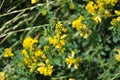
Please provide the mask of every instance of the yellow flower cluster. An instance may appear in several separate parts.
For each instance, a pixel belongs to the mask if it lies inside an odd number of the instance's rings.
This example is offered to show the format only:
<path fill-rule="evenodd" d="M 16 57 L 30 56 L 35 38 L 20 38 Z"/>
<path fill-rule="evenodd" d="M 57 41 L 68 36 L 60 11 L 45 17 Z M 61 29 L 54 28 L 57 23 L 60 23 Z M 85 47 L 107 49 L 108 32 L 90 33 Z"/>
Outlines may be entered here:
<path fill-rule="evenodd" d="M 12 53 L 12 49 L 10 48 L 5 48 L 4 55 L 4 57 L 13 57 L 15 55 Z"/>
<path fill-rule="evenodd" d="M 96 14 L 97 12 L 98 6 L 95 4 L 93 3 L 95 2 L 91 1 L 86 5 L 85 9 L 89 12 L 88 13 L 92 14 Z"/>
<path fill-rule="evenodd" d="M 86 4 L 85 8 L 89 14 L 93 15 L 93 20 L 97 22 L 97 23 L 101 23 L 102 19 L 101 18 L 102 16 L 100 15 L 103 15 L 105 19 L 111 15 L 110 11 L 106 9 L 108 8 L 105 8 L 109 5 L 113 6 L 119 1 L 117 0 L 96 0 L 96 2 L 92 1 L 89 1 L 87 5 Z"/>
<path fill-rule="evenodd" d="M 54 67 L 49 64 L 49 61 L 46 56 L 41 49 L 38 49 L 34 48 L 34 46 L 33 45 L 38 42 L 37 41 L 36 39 L 32 39 L 31 37 L 27 37 L 23 40 L 23 44 L 24 50 L 23 48 L 22 53 L 24 57 L 24 63 L 30 70 L 30 72 L 32 72 L 36 70 L 41 74 L 45 75 L 46 76 L 50 76 L 52 73 L 52 69 Z M 46 61 L 46 64 L 43 63 Z M 26 43 L 27 41 L 27 45 Z M 42 62 L 42 66 L 41 64 Z M 28 43 L 29 42 L 31 43 Z"/>
<path fill-rule="evenodd" d="M 58 34 L 52 37 L 48 37 L 50 38 L 48 39 L 50 44 L 52 44 L 55 48 L 60 49 L 65 45 L 65 38 L 68 36 L 66 35 L 65 34 L 61 36 Z"/>
<path fill-rule="evenodd" d="M 36 67 L 35 65 L 32 65 L 36 63 L 32 56 L 30 56 L 31 54 L 31 52 L 28 52 L 25 48 L 24 50 L 23 48 L 22 53 L 24 56 L 24 61 L 25 65 L 28 65 L 26 66 L 30 68 L 30 72 L 34 71 Z"/>
<path fill-rule="evenodd" d="M 23 44 L 22 44 L 24 48 L 28 48 L 32 49 L 34 44 L 38 42 L 37 39 L 32 39 L 31 37 L 27 37 L 23 40 Z"/>
<path fill-rule="evenodd" d="M 49 43 L 53 45 L 56 49 L 61 50 L 64 45 L 65 45 L 66 40 L 64 39 L 68 36 L 65 34 L 64 33 L 68 30 L 64 27 L 63 26 L 61 23 L 61 21 L 57 21 L 59 22 L 57 23 L 55 29 L 56 33 L 57 34 L 52 37 L 49 37 L 48 39 Z"/>
<path fill-rule="evenodd" d="M 78 69 L 79 65 L 80 62 L 81 64 L 82 60 L 81 58 L 75 58 L 74 54 L 75 56 L 75 52 L 73 51 L 71 51 L 71 56 L 69 56 L 66 58 L 66 62 L 68 66 L 69 69 L 73 64 L 74 66 L 75 67 L 73 68 Z"/>
<path fill-rule="evenodd" d="M 37 62 L 39 62 L 41 58 L 42 59 L 46 59 L 47 58 L 45 54 L 39 49 L 38 49 L 34 51 L 28 51 L 24 49 L 23 48 L 22 53 L 24 56 L 24 60 L 25 64 L 29 67 L 31 72 L 34 71 L 34 70 L 37 66 Z M 39 58 L 40 58 L 40 59 L 39 59 Z"/>
<path fill-rule="evenodd" d="M 49 65 L 49 61 L 50 60 L 46 59 L 46 64 L 42 63 L 40 63 L 38 69 L 37 67 L 37 71 L 41 74 L 45 75 L 46 76 L 51 76 L 53 71 L 53 69 L 52 71 L 53 66 Z"/>
<path fill-rule="evenodd" d="M 55 28 L 56 33 L 60 35 L 61 33 L 62 35 L 62 33 L 67 31 L 67 29 L 63 26 L 61 21 L 58 21 Z"/>
<path fill-rule="evenodd" d="M 109 5 L 115 6 L 115 4 L 119 1 L 117 0 L 97 0 L 99 1 L 103 1 L 106 5 L 111 4 Z"/>
<path fill-rule="evenodd" d="M 76 30 L 80 31 L 80 36 L 81 36 L 86 39 L 88 36 L 88 34 L 90 30 L 88 30 L 87 26 L 81 22 L 85 19 L 83 18 L 85 17 L 81 16 L 80 17 L 72 22 L 72 27 L 75 28 L 76 28 Z"/>
<path fill-rule="evenodd" d="M 45 59 L 46 57 L 44 53 L 39 49 L 34 52 L 36 58 L 37 57 L 41 57 Z"/>
<path fill-rule="evenodd" d="M 119 1 L 117 0 L 96 0 L 96 3 L 92 1 L 89 1 L 87 5 L 86 4 L 85 8 L 88 12 L 89 13 L 93 15 L 100 14 L 100 13 L 104 13 L 106 9 L 104 8 L 110 4 L 112 6 L 113 6 Z"/>
<path fill-rule="evenodd" d="M 118 54 L 115 55 L 115 60 L 120 62 L 120 49 L 116 49 L 116 50 Z"/>
<path fill-rule="evenodd" d="M 118 17 L 117 18 L 113 18 L 111 22 L 111 25 L 116 26 L 117 26 L 118 21 L 120 24 L 120 11 L 116 10 L 114 11 L 115 13 Z"/>

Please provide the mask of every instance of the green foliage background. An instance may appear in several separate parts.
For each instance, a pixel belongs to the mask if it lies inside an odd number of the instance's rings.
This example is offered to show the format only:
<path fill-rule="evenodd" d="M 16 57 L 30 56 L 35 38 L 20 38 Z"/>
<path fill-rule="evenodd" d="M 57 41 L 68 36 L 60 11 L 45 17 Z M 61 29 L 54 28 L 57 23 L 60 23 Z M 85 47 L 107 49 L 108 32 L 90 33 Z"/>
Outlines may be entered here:
<path fill-rule="evenodd" d="M 101 23 L 98 22 L 98 23 L 93 20 L 92 19 L 93 16 L 86 11 L 85 7 L 90 0 L 40 0 L 36 3 L 32 5 L 30 0 L 0 0 L 0 71 L 4 71 L 8 73 L 8 80 L 68 80 L 69 78 L 73 78 L 76 80 L 120 80 L 120 62 L 115 60 L 114 56 L 118 53 L 114 50 L 117 48 L 120 49 L 120 21 L 117 22 L 115 26 L 110 24 L 112 20 L 113 19 L 117 17 L 117 15 L 115 15 L 114 10 L 120 10 L 120 1 L 116 2 L 115 6 L 107 6 L 108 10 L 110 10 L 111 14 L 111 16 L 105 19 L 103 15 L 102 15 L 101 19 L 102 19 Z M 53 71 L 52 76 L 46 76 L 39 74 L 35 72 L 30 72 L 29 69 L 24 66 L 20 67 L 15 64 L 20 63 L 22 64 L 23 56 L 20 51 L 23 49 L 22 43 L 24 39 L 26 36 L 30 36 L 33 38 L 37 37 L 38 41 L 38 44 L 36 44 L 36 47 L 42 49 L 46 45 L 50 46 L 50 48 L 46 53 L 50 60 L 50 63 L 54 66 L 54 70 Z M 53 36 L 55 33 L 55 26 L 59 20 L 60 21 L 61 21 L 63 25 L 67 28 L 67 33 L 66 31 L 67 36 L 66 43 L 64 47 L 66 48 L 65 52 L 62 54 L 58 54 L 55 49 L 47 40 L 49 36 Z M 91 31 L 87 39 L 82 38 L 79 34 L 80 33 L 76 29 L 72 28 L 72 22 L 76 19 L 81 15 L 85 17 L 84 18 L 83 24 L 84 23 L 88 26 Z M 65 62 L 65 58 L 69 55 L 71 50 L 75 50 L 76 54 L 75 56 L 78 57 L 82 58 L 82 62 L 77 70 L 73 67 L 69 68 L 67 68 L 67 64 Z M 7 59 L 3 57 L 4 49 L 9 47 L 12 48 L 12 52 L 16 55 L 13 59 L 9 58 Z M 74 9 L 70 9 L 70 7 L 73 3 L 75 7 Z M 95 1 L 97 0 L 93 0 L 91 1 Z"/>

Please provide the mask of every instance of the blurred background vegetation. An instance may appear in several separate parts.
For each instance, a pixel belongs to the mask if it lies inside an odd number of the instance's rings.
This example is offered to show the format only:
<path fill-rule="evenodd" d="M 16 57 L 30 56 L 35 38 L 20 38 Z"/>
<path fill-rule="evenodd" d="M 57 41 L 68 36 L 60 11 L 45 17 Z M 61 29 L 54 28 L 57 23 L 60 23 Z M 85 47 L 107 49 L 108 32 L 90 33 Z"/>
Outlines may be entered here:
<path fill-rule="evenodd" d="M 58 21 L 62 21 L 63 25 L 67 28 L 67 43 L 65 46 L 66 48 L 70 48 L 65 51 L 66 54 L 62 57 L 61 55 L 57 55 L 56 56 L 57 52 L 52 46 L 50 52 L 54 51 L 55 55 L 47 55 L 53 58 L 53 57 L 56 59 L 52 59 L 50 60 L 54 62 L 51 62 L 54 67 L 53 76 L 49 76 L 45 77 L 45 76 L 33 73 L 29 73 L 29 71 L 28 70 L 24 71 L 23 67 L 21 67 L 21 73 L 19 73 L 19 70 L 16 66 L 16 72 L 10 74 L 12 75 L 16 73 L 23 76 L 22 72 L 24 72 L 28 78 L 19 78 L 21 80 L 49 80 L 50 78 L 54 80 L 108 80 L 119 80 L 120 78 L 120 54 L 119 57 L 118 55 L 119 59 L 117 62 L 114 58 L 115 54 L 120 52 L 115 49 L 120 49 L 120 21 L 117 22 L 113 21 L 115 23 L 111 25 L 111 21 L 115 18 L 119 17 L 120 15 L 116 15 L 114 11 L 116 10 L 120 11 L 120 0 L 116 0 L 118 2 L 113 6 L 109 5 L 105 6 L 105 8 L 109 13 L 110 11 L 110 16 L 104 15 L 104 13 L 100 14 L 100 18 L 97 18 L 97 22 L 92 19 L 92 18 L 97 15 L 93 15 L 89 13 L 85 10 L 85 6 L 89 3 L 87 2 L 93 1 L 95 2 L 99 0 L 37 0 L 37 2 L 33 3 L 32 4 L 32 0 L 0 0 L 0 71 L 7 70 L 8 70 L 8 67 L 11 67 L 10 62 L 11 58 L 7 60 L 7 59 L 3 58 L 4 49 L 10 47 L 15 54 L 20 53 L 19 49 L 20 50 L 23 48 L 22 43 L 24 39 L 28 36 L 38 39 L 39 44 L 37 45 L 38 47 L 43 49 L 44 44 L 45 45 L 49 43 L 45 40 L 45 39 L 55 34 L 55 27 Z M 83 62 L 81 64 L 78 70 L 73 69 L 75 68 L 68 69 L 65 65 L 65 61 L 61 64 L 60 61 L 62 62 L 63 57 L 67 57 L 69 55 L 67 55 L 73 48 L 76 52 L 78 57 L 82 57 Z M 80 17 L 80 16 L 84 16 L 85 19 L 84 19 L 83 23 L 87 25 L 91 31 L 90 31 L 89 36 L 86 40 L 79 35 L 79 31 L 76 31 L 76 29 L 71 28 L 72 24 L 73 21 Z M 15 60 L 22 55 L 17 55 L 16 59 L 12 59 L 14 63 L 19 62 L 22 58 L 17 61 Z M 12 78 L 9 80 L 16 80 L 17 78 Z M 72 77 L 76 79 L 68 79 Z M 108 0 L 111 1 L 116 1 L 114 0 Z M 58 60 L 58 63 L 54 63 L 57 62 Z M 49 46 L 51 46 L 50 43 Z"/>

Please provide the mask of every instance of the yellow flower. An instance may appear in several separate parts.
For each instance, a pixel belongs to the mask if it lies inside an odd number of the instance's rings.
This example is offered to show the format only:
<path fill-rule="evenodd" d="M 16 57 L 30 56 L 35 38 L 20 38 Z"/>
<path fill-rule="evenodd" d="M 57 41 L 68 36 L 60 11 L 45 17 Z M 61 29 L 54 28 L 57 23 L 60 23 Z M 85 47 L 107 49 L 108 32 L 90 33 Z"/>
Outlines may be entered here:
<path fill-rule="evenodd" d="M 111 22 L 111 25 L 115 26 L 120 27 L 116 25 L 118 25 L 118 22 L 120 22 L 120 16 L 116 17 L 118 18 L 113 18 Z"/>
<path fill-rule="evenodd" d="M 101 23 L 102 20 L 100 16 L 97 16 L 93 18 L 94 21 L 98 23 Z"/>
<path fill-rule="evenodd" d="M 80 17 L 72 22 L 72 27 L 75 28 L 77 29 L 75 30 L 81 30 L 83 25 L 82 23 L 83 17 L 84 16 L 80 16 Z"/>
<path fill-rule="evenodd" d="M 71 3 L 69 7 L 69 9 L 72 9 L 70 10 L 75 9 L 75 4 L 73 3 Z"/>
<path fill-rule="evenodd" d="M 79 65 L 80 62 L 81 64 L 82 60 L 81 58 L 75 58 L 73 64 L 74 64 L 74 68 L 77 69 L 78 69 Z"/>
<path fill-rule="evenodd" d="M 59 38 L 64 39 L 68 36 L 66 34 L 62 34 L 64 35 L 60 35 L 62 36 Z"/>
<path fill-rule="evenodd" d="M 50 47 L 46 45 L 45 47 L 44 45 L 44 51 L 50 50 L 49 49 Z"/>
<path fill-rule="evenodd" d="M 115 6 L 115 4 L 119 1 L 117 0 L 104 0 L 105 4 L 107 5 L 108 4 L 112 4 L 110 5 Z"/>
<path fill-rule="evenodd" d="M 57 43 L 58 41 L 56 38 L 56 36 L 52 37 L 54 38 L 50 37 L 49 36 L 48 40 L 51 45 L 52 43 L 54 47 Z"/>
<path fill-rule="evenodd" d="M 98 12 L 100 12 L 104 11 L 105 2 L 102 0 L 98 0 L 96 1 L 98 8 Z"/>
<path fill-rule="evenodd" d="M 66 62 L 68 66 L 69 69 L 73 63 L 73 60 L 69 58 L 66 58 Z"/>
<path fill-rule="evenodd" d="M 46 65 L 42 62 L 40 62 L 39 61 L 38 66 L 44 66 Z"/>
<path fill-rule="evenodd" d="M 76 52 L 72 50 L 71 53 L 72 55 L 70 56 L 74 57 L 75 53 Z"/>
<path fill-rule="evenodd" d="M 0 80 L 5 80 L 5 73 L 4 72 L 0 72 Z"/>
<path fill-rule="evenodd" d="M 68 58 L 66 58 L 66 62 L 68 66 L 69 69 L 73 64 L 74 66 L 75 67 L 73 68 L 78 69 L 80 61 L 81 63 L 82 61 L 82 59 L 80 58 L 74 58 L 75 52 L 73 51 L 71 51 L 71 56 L 68 56 Z"/>
<path fill-rule="evenodd" d="M 46 58 L 45 54 L 39 49 L 35 51 L 35 56 L 38 57 Z"/>
<path fill-rule="evenodd" d="M 41 11 L 43 12 L 41 12 L 44 17 L 47 13 L 47 10 L 45 9 L 43 10 Z"/>
<path fill-rule="evenodd" d="M 24 49 L 23 48 L 22 53 L 23 55 L 28 58 L 29 56 L 26 50 Z"/>
<path fill-rule="evenodd" d="M 115 52 L 116 50 L 118 54 L 115 55 L 115 60 L 120 61 L 120 49 L 115 49 Z"/>
<path fill-rule="evenodd" d="M 46 76 L 47 68 L 44 66 L 40 67 L 36 70 L 38 70 L 40 74 L 45 74 Z"/>
<path fill-rule="evenodd" d="M 31 3 L 34 4 L 38 2 L 38 0 L 31 0 Z"/>
<path fill-rule="evenodd" d="M 66 62 L 68 66 L 69 69 L 73 64 L 74 66 L 75 67 L 73 68 L 78 69 L 79 65 L 79 61 L 80 62 L 83 60 L 81 58 L 77 58 L 73 59 L 69 58 L 66 58 Z"/>
<path fill-rule="evenodd" d="M 116 17 L 115 19 L 114 17 L 110 23 L 112 25 L 116 26 L 117 21 Z"/>
<path fill-rule="evenodd" d="M 85 40 L 88 36 L 88 34 L 83 32 L 80 32 L 80 36 L 82 36 Z"/>
<path fill-rule="evenodd" d="M 55 32 L 56 30 L 57 34 L 62 34 L 62 32 L 66 32 L 68 30 L 63 26 L 61 21 L 58 21 L 55 27 Z"/>
<path fill-rule="evenodd" d="M 45 63 L 48 64 L 49 63 L 49 59 L 46 59 Z"/>
<path fill-rule="evenodd" d="M 37 71 L 41 74 L 45 75 L 46 76 L 51 76 L 53 71 L 53 69 L 52 71 L 53 66 L 49 65 L 45 66 L 41 66 L 37 68 Z"/>
<path fill-rule="evenodd" d="M 35 54 L 36 57 L 38 57 L 42 55 L 44 53 L 40 50 L 36 50 L 34 54 Z"/>
<path fill-rule="evenodd" d="M 27 66 L 30 68 L 30 72 L 32 72 L 36 69 L 37 65 L 36 63 L 32 63 L 32 64 Z"/>
<path fill-rule="evenodd" d="M 64 34 L 60 36 L 59 34 L 56 35 L 52 37 L 49 37 L 48 39 L 49 43 L 53 45 L 54 47 L 58 49 L 62 48 L 65 44 L 66 40 L 63 38 L 66 38 L 68 36 Z"/>
<path fill-rule="evenodd" d="M 37 57 L 33 56 L 32 59 L 33 62 L 37 62 Z"/>
<path fill-rule="evenodd" d="M 116 54 L 115 56 L 115 60 L 120 61 L 120 54 Z"/>
<path fill-rule="evenodd" d="M 12 53 L 12 49 L 10 48 L 6 48 L 4 53 L 4 57 L 13 57 L 15 55 Z"/>
<path fill-rule="evenodd" d="M 76 30 L 80 31 L 80 36 L 82 36 L 85 40 L 88 36 L 88 32 L 89 34 L 88 30 L 89 31 L 87 26 L 84 24 L 82 24 L 82 22 L 84 18 L 85 17 L 81 16 L 80 17 L 72 22 L 72 27 L 75 28 L 76 28 Z"/>
<path fill-rule="evenodd" d="M 87 11 L 89 13 L 93 15 L 97 13 L 98 6 L 92 1 L 89 1 L 87 5 L 86 4 L 85 8 Z"/>
<path fill-rule="evenodd" d="M 120 23 L 120 15 L 118 18 L 117 16 L 117 21 L 119 21 Z"/>
<path fill-rule="evenodd" d="M 82 24 L 83 16 L 80 16 L 80 17 L 72 22 L 72 27 L 75 28 L 76 28 L 76 30 L 80 31 L 80 36 L 81 36 L 86 39 L 88 36 L 88 35 L 87 31 L 88 33 L 87 29 L 88 30 L 86 25 L 84 24 Z"/>
<path fill-rule="evenodd" d="M 65 53 L 63 52 L 67 49 L 65 48 L 60 49 L 56 50 L 60 53 Z"/>
<path fill-rule="evenodd" d="M 49 37 L 48 39 L 49 43 L 53 45 L 57 50 L 58 51 L 62 51 L 63 53 L 62 49 L 63 50 L 62 48 L 65 44 L 66 40 L 64 39 L 68 36 L 65 34 L 64 33 L 68 30 L 64 27 L 63 26 L 61 22 L 62 21 L 58 21 L 55 27 L 56 35 L 52 36 L 54 37 Z"/>
<path fill-rule="evenodd" d="M 33 39 L 30 37 L 26 37 L 23 41 L 22 45 L 23 45 L 24 48 L 28 48 L 32 49 L 34 44 L 38 42 L 38 40 L 37 39 Z"/>
<path fill-rule="evenodd" d="M 114 11 L 116 15 L 120 15 L 120 11 L 116 10 Z"/>
<path fill-rule="evenodd" d="M 69 78 L 69 80 L 76 80 L 73 78 Z"/>
<path fill-rule="evenodd" d="M 33 62 L 32 61 L 29 57 L 28 57 L 24 58 L 24 60 L 25 64 L 29 65 Z"/>

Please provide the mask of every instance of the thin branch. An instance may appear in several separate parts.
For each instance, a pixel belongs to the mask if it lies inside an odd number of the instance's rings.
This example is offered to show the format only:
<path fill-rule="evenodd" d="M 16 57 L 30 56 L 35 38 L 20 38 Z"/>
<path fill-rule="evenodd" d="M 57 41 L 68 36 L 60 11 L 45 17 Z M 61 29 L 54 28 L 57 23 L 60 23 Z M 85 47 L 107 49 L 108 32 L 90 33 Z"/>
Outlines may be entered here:
<path fill-rule="evenodd" d="M 1 9 L 5 1 L 6 0 L 3 0 L 0 6 L 0 10 Z"/>
<path fill-rule="evenodd" d="M 115 80 L 117 76 L 118 77 L 120 74 L 120 73 L 118 73 L 110 80 Z"/>
<path fill-rule="evenodd" d="M 12 31 L 8 33 L 4 34 L 2 34 L 1 33 L 0 38 L 4 37 L 8 35 L 10 35 L 14 33 L 25 31 L 31 30 L 34 29 L 43 27 L 48 26 L 49 26 L 49 24 L 45 24 L 45 25 L 36 26 L 28 28 L 22 29 L 16 31 Z"/>
<path fill-rule="evenodd" d="M 17 10 L 7 13 L 0 15 L 0 17 L 6 16 L 9 15 L 16 13 L 22 12 L 23 11 L 32 10 L 36 8 L 37 7 L 45 5 L 46 4 L 37 4 L 37 5 L 27 8 L 19 10 Z M 52 1 L 47 4 L 51 4 L 55 2 L 53 1 Z"/>

